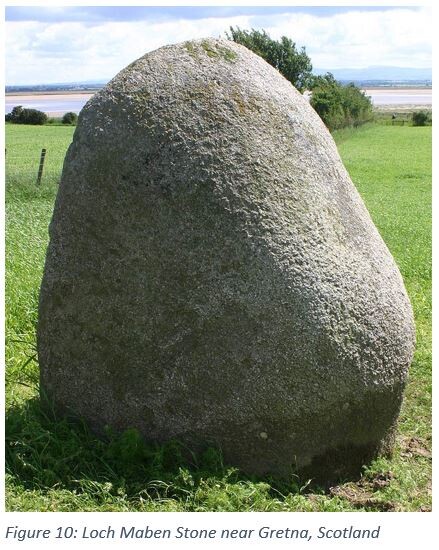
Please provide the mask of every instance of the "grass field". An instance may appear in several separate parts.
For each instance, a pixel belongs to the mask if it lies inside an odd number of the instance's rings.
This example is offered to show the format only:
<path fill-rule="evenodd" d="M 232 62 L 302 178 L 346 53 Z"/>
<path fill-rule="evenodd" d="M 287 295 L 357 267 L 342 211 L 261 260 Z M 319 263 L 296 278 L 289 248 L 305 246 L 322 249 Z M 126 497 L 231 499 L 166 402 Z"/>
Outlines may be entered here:
<path fill-rule="evenodd" d="M 188 463 L 183 459 L 178 445 L 173 444 L 160 448 L 146 447 L 133 431 L 117 436 L 109 434 L 106 442 L 95 439 L 84 426 L 62 420 L 40 410 L 38 396 L 38 367 L 35 346 L 38 293 L 47 241 L 47 231 L 64 155 L 72 136 L 73 128 L 60 126 L 32 127 L 6 125 L 6 182 L 7 186 L 6 311 L 7 333 L 6 413 L 7 511 L 217 511 L 425 511 L 431 509 L 431 151 L 431 128 L 368 125 L 359 129 L 339 131 L 335 136 L 341 155 L 375 222 L 400 267 L 414 308 L 417 327 L 417 348 L 400 420 L 397 445 L 392 459 L 379 458 L 366 468 L 361 479 L 337 485 L 328 491 L 309 489 L 306 480 L 294 479 L 282 485 L 263 479 L 247 479 L 237 471 L 223 466 L 219 455 L 212 450 Z M 47 148 L 47 163 L 41 187 L 35 186 L 40 150 Z"/>

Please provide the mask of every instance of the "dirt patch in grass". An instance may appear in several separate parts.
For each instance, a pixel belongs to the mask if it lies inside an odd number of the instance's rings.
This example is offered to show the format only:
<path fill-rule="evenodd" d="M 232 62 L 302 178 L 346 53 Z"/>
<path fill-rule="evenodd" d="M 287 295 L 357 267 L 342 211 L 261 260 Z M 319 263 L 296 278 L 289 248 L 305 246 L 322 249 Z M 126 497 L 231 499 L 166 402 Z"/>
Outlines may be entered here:
<path fill-rule="evenodd" d="M 347 500 L 355 508 L 377 511 L 396 511 L 397 507 L 395 502 L 378 499 L 375 492 L 380 490 L 389 485 L 395 475 L 390 471 L 376 474 L 371 478 L 362 477 L 357 483 L 350 483 L 331 487 L 329 490 L 331 496 Z"/>
<path fill-rule="evenodd" d="M 431 451 L 429 450 L 427 441 L 421 438 L 417 437 L 406 437 L 402 439 L 401 444 L 402 451 L 401 452 L 401 456 L 410 458 L 418 456 L 429 458 L 431 459 L 432 457 Z"/>

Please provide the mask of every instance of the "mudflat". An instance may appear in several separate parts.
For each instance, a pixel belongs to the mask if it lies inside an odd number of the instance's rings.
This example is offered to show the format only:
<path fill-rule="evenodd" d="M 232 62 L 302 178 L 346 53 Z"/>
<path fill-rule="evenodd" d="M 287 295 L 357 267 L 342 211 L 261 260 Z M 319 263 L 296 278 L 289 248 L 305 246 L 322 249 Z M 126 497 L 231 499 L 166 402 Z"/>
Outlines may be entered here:
<path fill-rule="evenodd" d="M 395 87 L 391 88 L 385 87 L 371 87 L 364 89 L 366 95 L 370 96 L 374 107 L 381 110 L 408 110 L 431 109 L 432 103 L 432 89 L 425 87 Z"/>
<path fill-rule="evenodd" d="M 10 112 L 15 105 L 22 105 L 28 108 L 35 108 L 46 112 L 49 116 L 60 117 L 64 113 L 70 111 L 78 113 L 89 99 L 97 92 L 91 90 L 86 92 L 82 91 L 55 91 L 7 93 L 5 99 L 6 112 Z M 381 110 L 392 110 L 401 111 L 425 109 L 430 109 L 432 104 L 432 89 L 427 87 L 369 87 L 364 89 L 366 95 L 370 96 L 375 108 Z"/>
<path fill-rule="evenodd" d="M 36 99 L 41 100 L 67 100 L 72 99 L 72 95 L 76 99 L 86 101 L 93 96 L 95 92 L 90 92 L 86 93 L 82 92 L 43 92 L 45 93 L 36 92 L 28 93 L 30 92 L 17 93 L 7 93 L 5 94 L 7 102 L 13 102 L 16 98 L 20 101 L 27 100 L 31 101 Z"/>
<path fill-rule="evenodd" d="M 44 112 L 49 116 L 56 117 L 61 117 L 64 113 L 69 112 L 79 113 L 82 108 L 89 99 L 96 93 L 92 91 L 86 92 L 77 92 L 65 92 L 21 93 L 7 94 L 5 98 L 5 106 L 6 112 L 11 112 L 14 106 L 21 105 L 26 108 L 32 108 L 40 110 Z"/>

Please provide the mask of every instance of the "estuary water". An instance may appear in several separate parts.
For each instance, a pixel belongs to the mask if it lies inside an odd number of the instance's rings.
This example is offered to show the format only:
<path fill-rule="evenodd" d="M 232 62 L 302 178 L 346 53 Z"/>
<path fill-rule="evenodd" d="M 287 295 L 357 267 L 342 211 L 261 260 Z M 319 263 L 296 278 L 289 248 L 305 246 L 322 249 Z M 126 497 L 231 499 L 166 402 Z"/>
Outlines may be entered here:
<path fill-rule="evenodd" d="M 79 94 L 61 94 L 7 95 L 5 98 L 5 113 L 11 112 L 14 106 L 20 105 L 26 108 L 31 108 L 40 110 L 52 116 L 61 116 L 67 112 L 73 112 L 78 113 L 93 94 L 77 93 Z"/>
<path fill-rule="evenodd" d="M 370 96 L 374 105 L 378 107 L 384 105 L 392 105 L 399 106 L 403 105 L 426 106 L 432 106 L 432 88 L 413 88 L 409 89 L 399 88 L 376 88 L 374 89 L 368 89 L 364 90 L 366 95 Z"/>
<path fill-rule="evenodd" d="M 5 113 L 11 112 L 14 106 L 21 105 L 24 107 L 37 109 L 47 113 L 51 116 L 61 116 L 68 111 L 78 113 L 93 94 L 79 93 L 74 93 L 70 94 L 62 94 L 8 95 L 5 99 Z M 432 103 L 432 92 L 431 88 L 377 88 L 373 89 L 366 89 L 365 93 L 370 96 L 374 105 L 378 107 L 383 106 L 420 106 L 431 107 Z"/>

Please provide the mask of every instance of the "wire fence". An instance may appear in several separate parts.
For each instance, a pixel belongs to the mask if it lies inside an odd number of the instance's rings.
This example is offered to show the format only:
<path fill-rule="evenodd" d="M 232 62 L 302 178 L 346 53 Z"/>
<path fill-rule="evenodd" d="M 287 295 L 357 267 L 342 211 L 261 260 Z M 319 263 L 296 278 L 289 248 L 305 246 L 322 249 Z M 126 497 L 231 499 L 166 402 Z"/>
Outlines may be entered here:
<path fill-rule="evenodd" d="M 400 112 L 396 113 L 388 112 L 379 112 L 375 114 L 375 116 L 377 122 L 382 125 L 401 126 L 412 126 L 412 112 Z"/>
<path fill-rule="evenodd" d="M 45 147 L 35 148 L 25 151 L 20 147 L 10 147 L 5 150 L 5 173 L 7 185 L 22 184 L 45 185 L 52 184 L 50 185 L 59 184 L 65 151 L 59 151 Z"/>
<path fill-rule="evenodd" d="M 401 118 L 397 119 L 393 119 L 381 120 L 380 123 L 385 125 L 398 126 L 409 126 L 413 125 L 411 119 Z"/>

